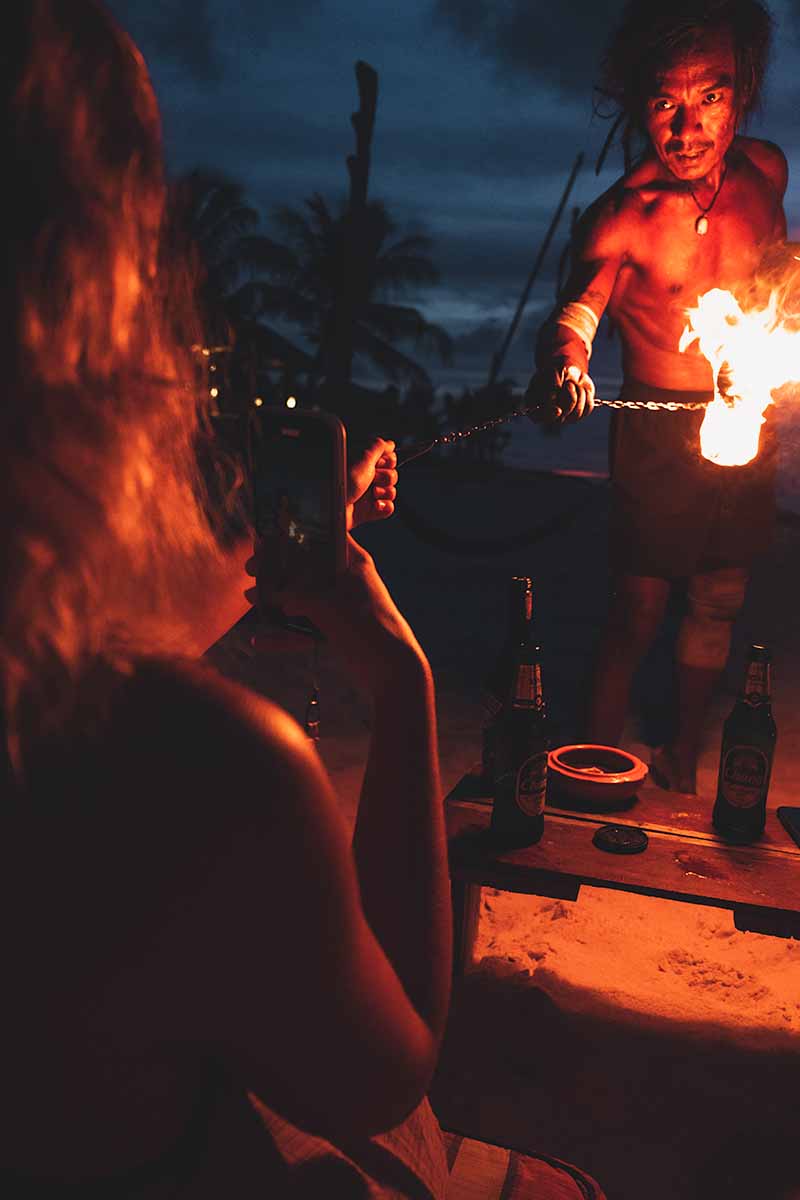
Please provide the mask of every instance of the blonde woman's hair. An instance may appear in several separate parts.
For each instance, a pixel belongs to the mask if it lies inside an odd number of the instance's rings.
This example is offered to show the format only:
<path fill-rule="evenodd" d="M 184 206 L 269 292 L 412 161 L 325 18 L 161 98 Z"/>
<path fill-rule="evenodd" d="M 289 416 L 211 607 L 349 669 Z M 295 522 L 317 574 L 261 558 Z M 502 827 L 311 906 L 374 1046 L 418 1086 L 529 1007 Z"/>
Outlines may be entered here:
<path fill-rule="evenodd" d="M 187 600 L 220 553 L 207 513 L 196 457 L 197 441 L 208 428 L 190 344 L 201 336 L 193 317 L 187 264 L 177 268 L 160 246 L 165 204 L 160 118 L 143 56 L 99 0 L 27 0 L 7 6 L 0 49 L 5 216 L 0 234 L 5 275 L 0 290 L 0 566 L 3 582 L 0 633 L 0 700 L 9 756 L 16 770 L 40 735 L 68 719 L 80 683 L 100 660 L 126 672 L 137 655 L 176 645 Z"/>

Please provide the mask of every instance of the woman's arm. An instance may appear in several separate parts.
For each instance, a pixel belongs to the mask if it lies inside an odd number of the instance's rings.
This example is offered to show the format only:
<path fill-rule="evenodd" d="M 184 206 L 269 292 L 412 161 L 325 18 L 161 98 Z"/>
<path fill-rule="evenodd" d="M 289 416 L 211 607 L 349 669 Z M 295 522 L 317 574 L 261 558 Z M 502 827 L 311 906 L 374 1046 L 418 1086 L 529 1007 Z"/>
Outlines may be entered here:
<path fill-rule="evenodd" d="M 192 765 L 182 774 L 196 815 L 187 828 L 187 840 L 194 841 L 203 827 L 204 848 L 191 854 L 193 878 L 176 873 L 176 907 L 148 973 L 164 1004 L 166 1026 L 160 1036 L 192 1055 L 216 1059 L 242 1086 L 297 1125 L 334 1141 L 362 1137 L 397 1126 L 425 1095 L 435 1064 L 443 1014 L 438 1004 L 434 1029 L 426 999 L 434 990 L 423 978 L 449 974 L 450 962 L 431 959 L 433 939 L 424 933 L 415 956 L 395 944 L 391 926 L 403 920 L 425 922 L 419 893 L 443 894 L 446 869 L 438 838 L 427 854 L 434 883 L 422 876 L 387 898 L 386 911 L 395 906 L 395 921 L 381 920 L 364 905 L 345 820 L 320 758 L 294 721 L 279 708 L 199 665 L 186 664 L 178 690 L 161 684 L 162 703 L 179 713 L 194 749 Z M 431 838 L 418 801 L 407 816 L 421 847 Z M 376 890 L 391 847 L 374 840 Z"/>
<path fill-rule="evenodd" d="M 450 889 L 446 863 L 446 838 L 438 755 L 434 684 L 430 668 L 422 653 L 410 648 L 406 660 L 397 662 L 385 687 L 374 694 L 372 736 L 352 845 L 365 915 L 399 976 L 412 1003 L 426 1023 L 437 1046 L 443 1034 L 449 1002 L 452 944 Z"/>
<path fill-rule="evenodd" d="M 433 689 L 428 663 L 365 551 L 351 541 L 349 569 L 330 596 L 287 597 L 291 611 L 307 614 L 343 655 L 374 699 L 375 726 L 353 853 L 339 804 L 318 756 L 292 719 L 273 705 L 201 668 L 190 668 L 192 721 L 186 719 L 188 704 L 175 703 L 193 748 L 192 784 L 199 812 L 219 810 L 222 833 L 214 835 L 204 887 L 196 905 L 189 904 L 169 941 L 173 989 L 182 999 L 173 1013 L 174 1036 L 218 1057 L 243 1085 L 295 1123 L 331 1138 L 364 1136 L 397 1125 L 426 1093 L 445 1023 L 451 962 L 447 863 L 437 760 Z"/>
<path fill-rule="evenodd" d="M 434 686 L 429 664 L 409 625 L 395 605 L 369 554 L 350 538 L 350 569 L 342 581 L 335 602 L 320 596 L 291 597 L 290 610 L 303 612 L 322 630 L 372 700 L 374 713 L 371 743 L 354 834 L 353 847 L 365 915 L 436 1043 L 441 1038 L 447 1011 L 451 965 L 451 919 L 445 831 L 438 758 Z"/>

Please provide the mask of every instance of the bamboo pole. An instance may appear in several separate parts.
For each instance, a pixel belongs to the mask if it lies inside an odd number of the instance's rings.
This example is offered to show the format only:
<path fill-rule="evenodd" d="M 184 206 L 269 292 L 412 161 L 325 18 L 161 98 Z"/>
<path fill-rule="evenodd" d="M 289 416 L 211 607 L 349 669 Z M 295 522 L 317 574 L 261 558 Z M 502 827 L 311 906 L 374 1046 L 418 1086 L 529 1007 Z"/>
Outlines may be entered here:
<path fill-rule="evenodd" d="M 497 381 L 502 365 L 517 329 L 534 283 L 540 271 L 553 238 L 555 234 L 584 160 L 584 153 L 579 153 L 573 166 L 562 196 L 522 293 L 510 326 L 500 350 L 493 354 L 487 385 L 488 390 L 493 388 Z"/>

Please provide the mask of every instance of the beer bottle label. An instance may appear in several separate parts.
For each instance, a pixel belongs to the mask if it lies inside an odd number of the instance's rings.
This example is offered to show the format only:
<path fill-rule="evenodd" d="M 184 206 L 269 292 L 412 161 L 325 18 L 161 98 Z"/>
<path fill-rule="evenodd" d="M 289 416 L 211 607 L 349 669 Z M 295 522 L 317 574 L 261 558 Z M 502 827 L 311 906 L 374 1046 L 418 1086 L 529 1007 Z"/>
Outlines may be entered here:
<path fill-rule="evenodd" d="M 518 667 L 512 703 L 513 708 L 535 709 L 541 710 L 544 705 L 541 672 L 541 665 L 537 662 L 533 664 L 522 664 Z"/>
<path fill-rule="evenodd" d="M 758 804 L 764 794 L 769 774 L 769 759 L 758 747 L 738 745 L 726 751 L 723 762 L 721 788 L 724 799 L 734 808 L 743 809 L 753 807 Z"/>
<path fill-rule="evenodd" d="M 520 811 L 531 817 L 537 817 L 543 813 L 545 805 L 547 780 L 547 751 L 541 751 L 528 758 L 517 771 L 515 800 Z"/>
<path fill-rule="evenodd" d="M 748 667 L 744 691 L 744 701 L 750 707 L 757 707 L 769 700 L 770 689 L 769 670 L 768 664 L 760 661 L 751 661 Z"/>

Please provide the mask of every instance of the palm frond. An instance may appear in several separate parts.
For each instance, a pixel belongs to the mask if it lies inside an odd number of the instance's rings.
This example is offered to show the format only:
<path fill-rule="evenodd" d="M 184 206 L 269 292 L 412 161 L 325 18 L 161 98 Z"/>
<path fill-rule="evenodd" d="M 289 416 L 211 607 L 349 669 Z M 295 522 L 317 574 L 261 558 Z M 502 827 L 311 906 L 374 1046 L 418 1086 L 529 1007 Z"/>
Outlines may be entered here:
<path fill-rule="evenodd" d="M 419 256 L 388 253 L 375 260 L 373 276 L 374 287 L 379 290 L 401 293 L 413 287 L 433 285 L 439 281 L 439 273 L 429 259 Z"/>
<path fill-rule="evenodd" d="M 276 358 L 281 360 L 294 369 L 310 370 L 314 364 L 312 358 L 283 335 L 271 327 L 260 322 L 243 322 L 238 330 L 239 344 L 244 346 L 255 355 L 256 361 L 265 367 Z"/>
<path fill-rule="evenodd" d="M 305 332 L 312 332 L 318 322 L 318 308 L 314 301 L 300 294 L 293 288 L 280 285 L 272 285 L 262 280 L 249 280 L 240 286 L 228 299 L 228 305 L 231 311 L 242 318 L 257 319 L 262 316 L 280 317 L 300 326 Z"/>
<path fill-rule="evenodd" d="M 433 248 L 432 239 L 423 234 L 414 234 L 399 239 L 393 242 L 387 250 L 386 254 L 423 258 L 427 260 Z"/>
<path fill-rule="evenodd" d="M 199 232 L 198 239 L 207 249 L 209 254 L 214 257 L 221 257 L 231 252 L 241 238 L 256 228 L 259 222 L 259 217 L 256 211 L 244 205 L 224 209 L 220 206 L 215 205 L 218 211 L 203 218 L 203 227 Z"/>
<path fill-rule="evenodd" d="M 452 360 L 453 344 L 449 334 L 440 326 L 428 321 L 418 309 L 412 307 L 375 303 L 371 303 L 361 316 L 361 323 L 379 336 L 387 340 L 413 342 L 417 348 L 434 353 L 446 364 Z"/>
<path fill-rule="evenodd" d="M 245 202 L 242 186 L 223 173 L 208 169 L 196 169 L 185 174 L 176 181 L 175 190 L 177 201 L 183 208 L 191 233 L 199 240 L 217 236 L 220 224 L 230 225 L 244 232 L 258 224 L 259 218 L 257 211 Z"/>
<path fill-rule="evenodd" d="M 267 236 L 261 234 L 240 237 L 237 249 L 239 260 L 243 269 L 254 275 L 264 272 L 275 278 L 287 279 L 296 276 L 300 270 L 300 262 L 297 255 L 290 247 Z"/>
<path fill-rule="evenodd" d="M 391 379 L 405 379 L 413 383 L 430 386 L 431 380 L 425 368 L 391 344 L 370 331 L 362 323 L 357 323 L 354 329 L 354 348 L 357 353 L 361 354 Z"/>

